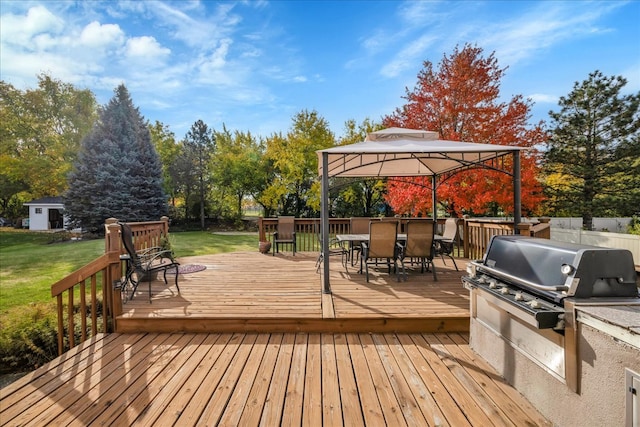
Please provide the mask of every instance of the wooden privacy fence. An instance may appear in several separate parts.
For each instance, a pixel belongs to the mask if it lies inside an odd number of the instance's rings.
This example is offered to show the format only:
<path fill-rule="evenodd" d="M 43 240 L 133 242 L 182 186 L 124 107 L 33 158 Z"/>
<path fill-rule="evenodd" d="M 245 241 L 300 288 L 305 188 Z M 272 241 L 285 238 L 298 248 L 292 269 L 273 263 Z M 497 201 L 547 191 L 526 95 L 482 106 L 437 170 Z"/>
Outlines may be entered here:
<path fill-rule="evenodd" d="M 120 257 L 123 252 L 120 235 L 120 227 L 113 217 L 105 222 L 105 253 L 101 256 L 52 285 L 51 290 L 52 297 L 56 298 L 57 309 L 58 353 L 61 354 L 100 332 L 113 332 L 116 327 L 116 317 L 122 313 L 122 303 L 119 285 L 124 272 Z M 129 223 L 133 231 L 136 250 L 160 245 L 162 239 L 168 237 L 168 217 L 163 217 L 160 221 Z"/>

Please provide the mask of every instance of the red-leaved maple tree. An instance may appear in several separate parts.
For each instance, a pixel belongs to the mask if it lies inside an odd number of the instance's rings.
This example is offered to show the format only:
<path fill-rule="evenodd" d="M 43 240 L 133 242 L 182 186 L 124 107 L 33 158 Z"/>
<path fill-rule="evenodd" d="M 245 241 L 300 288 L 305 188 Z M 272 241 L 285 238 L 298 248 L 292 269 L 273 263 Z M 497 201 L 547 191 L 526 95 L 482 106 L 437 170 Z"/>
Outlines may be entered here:
<path fill-rule="evenodd" d="M 536 146 L 543 143 L 546 137 L 542 122 L 529 127 L 531 101 L 517 94 L 507 103 L 499 101 L 499 83 L 506 69 L 500 69 L 493 53 L 485 58 L 481 48 L 467 44 L 460 50 L 457 46 L 451 56 L 444 56 L 436 71 L 430 61 L 424 62 L 424 68 L 419 72 L 417 86 L 403 97 L 408 102 L 392 114 L 383 118 L 384 127 L 399 127 L 437 131 L 441 139 L 457 141 L 518 146 L 530 148 L 521 152 L 522 211 L 524 215 L 536 214 L 543 199 L 542 189 L 538 177 L 538 164 L 539 154 Z M 439 178 L 437 186 L 438 203 L 444 207 L 449 215 L 458 217 L 465 213 L 481 215 L 513 214 L 513 184 L 511 175 L 498 171 L 485 168 L 475 168 Z M 426 215 L 432 210 L 430 177 L 389 179 L 387 191 L 387 201 L 397 214 Z M 497 167 L 512 172 L 512 159 L 509 155 Z"/>

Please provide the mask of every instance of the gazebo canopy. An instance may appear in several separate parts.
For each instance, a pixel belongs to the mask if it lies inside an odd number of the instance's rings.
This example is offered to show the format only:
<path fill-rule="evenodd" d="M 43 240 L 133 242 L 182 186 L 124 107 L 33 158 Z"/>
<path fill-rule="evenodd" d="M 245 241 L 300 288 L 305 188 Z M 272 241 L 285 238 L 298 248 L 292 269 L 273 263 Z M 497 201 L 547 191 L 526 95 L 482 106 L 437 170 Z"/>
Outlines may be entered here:
<path fill-rule="evenodd" d="M 457 170 L 482 165 L 487 161 L 525 150 L 521 147 L 442 140 L 437 139 L 437 132 L 395 128 L 390 128 L 381 131 L 370 133 L 363 142 L 317 151 L 319 163 L 319 175 L 323 177 L 323 164 L 322 157 L 326 152 L 328 162 L 327 177 L 383 177 L 436 176 Z"/>
<path fill-rule="evenodd" d="M 513 168 L 510 172 L 496 165 L 490 166 L 493 170 L 500 170 L 513 176 L 514 186 L 514 222 L 519 223 L 521 218 L 520 175 L 520 151 L 527 149 L 522 147 L 443 140 L 439 140 L 437 132 L 398 128 L 389 128 L 379 131 L 370 133 L 363 142 L 343 146 L 339 146 L 317 151 L 318 159 L 318 172 L 322 179 L 321 213 L 322 221 L 322 230 L 328 230 L 328 219 L 329 177 L 396 177 L 431 176 L 433 185 L 433 205 L 436 206 L 436 182 L 438 176 L 460 170 L 476 167 L 487 167 L 488 162 L 509 155 L 513 155 Z M 324 293 L 330 293 L 328 244 L 328 234 L 323 231 L 324 271 Z"/>

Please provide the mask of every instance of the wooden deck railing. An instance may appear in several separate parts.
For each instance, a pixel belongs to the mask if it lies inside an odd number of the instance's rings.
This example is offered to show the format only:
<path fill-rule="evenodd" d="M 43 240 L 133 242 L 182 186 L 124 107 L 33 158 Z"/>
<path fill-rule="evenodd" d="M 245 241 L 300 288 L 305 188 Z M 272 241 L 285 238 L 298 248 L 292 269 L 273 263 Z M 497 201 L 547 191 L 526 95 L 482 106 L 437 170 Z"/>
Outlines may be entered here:
<path fill-rule="evenodd" d="M 295 222 L 297 242 L 296 241 L 297 251 L 305 251 L 318 252 L 320 247 L 317 236 L 320 225 L 321 218 L 296 218 Z M 265 218 L 261 217 L 258 219 L 259 241 L 272 241 L 272 235 L 277 229 L 277 218 Z M 350 218 L 330 218 L 329 223 L 330 235 L 343 234 L 350 233 Z M 437 233 L 442 234 L 445 222 L 445 218 L 438 219 Z M 411 218 L 396 218 L 401 224 L 401 232 L 404 232 L 406 222 Z M 461 234 L 459 234 L 457 247 L 463 248 Z"/>
<path fill-rule="evenodd" d="M 162 246 L 162 240 L 169 235 L 169 217 L 163 216 L 159 221 L 137 222 L 127 223 L 132 229 L 134 245 L 137 251 L 156 246 Z M 118 224 L 117 218 L 110 218 L 105 221 L 105 232 L 107 236 L 110 231 L 107 226 L 110 224 Z M 122 253 L 124 253 L 124 249 L 122 245 L 120 237 L 114 242 Z M 109 240 L 106 236 L 105 241 L 105 252 L 109 251 Z M 115 229 L 119 237 L 120 228 L 118 226 Z"/>
<path fill-rule="evenodd" d="M 513 221 L 488 220 L 478 219 L 465 219 L 463 225 L 463 230 L 462 239 L 464 243 L 464 253 L 467 258 L 472 259 L 478 259 L 482 258 L 487 248 L 492 237 L 496 235 L 509 235 L 514 234 L 514 225 Z M 547 218 L 541 218 L 539 222 L 533 223 L 526 222 L 518 224 L 519 234 L 534 237 L 550 239 L 550 220 Z"/>
<path fill-rule="evenodd" d="M 117 316 L 122 313 L 122 303 L 119 285 L 124 272 L 120 257 L 123 252 L 118 221 L 113 217 L 105 222 L 105 253 L 93 261 L 52 285 L 51 290 L 52 297 L 56 298 L 57 306 L 58 348 L 59 355 L 100 332 L 106 333 L 115 330 Z M 130 223 L 134 236 L 134 243 L 137 250 L 161 245 L 161 240 L 168 235 L 168 218 L 164 217 L 159 221 Z"/>
<path fill-rule="evenodd" d="M 115 304 L 120 301 L 119 291 L 113 284 L 122 276 L 118 249 L 107 252 L 98 258 L 55 283 L 51 288 L 52 297 L 56 297 L 57 307 L 58 345 L 58 353 L 61 354 L 100 332 L 110 332 L 114 330 L 115 324 L 115 318 L 121 310 L 121 305 Z M 76 306 L 76 297 L 78 302 Z"/>
<path fill-rule="evenodd" d="M 465 255 L 470 259 L 478 259 L 482 258 L 492 237 L 496 235 L 509 235 L 514 234 L 514 225 L 512 221 L 501 221 L 472 219 L 464 219 L 464 225 L 463 238 Z"/>
<path fill-rule="evenodd" d="M 513 221 L 506 221 L 482 219 L 466 219 L 460 221 L 457 246 L 459 248 L 458 255 L 471 259 L 477 259 L 482 258 L 491 239 L 495 235 L 503 235 L 514 234 L 514 226 Z M 320 218 L 296 218 L 295 223 L 297 239 L 297 251 L 319 251 L 319 245 L 316 234 L 320 223 Z M 520 234 L 549 239 L 550 235 L 550 222 L 548 218 L 542 218 L 537 222 L 531 223 L 527 222 L 519 224 L 518 229 Z M 258 218 L 259 241 L 271 241 L 273 232 L 277 231 L 277 218 Z M 330 235 L 349 233 L 350 225 L 350 218 L 329 218 Z M 437 233 L 440 235 L 446 218 L 438 219 L 438 228 Z M 410 218 L 399 218 L 400 223 L 405 223 Z"/>
<path fill-rule="evenodd" d="M 319 251 L 320 245 L 318 239 L 318 232 L 320 225 L 320 218 L 295 218 L 296 246 L 296 251 Z M 277 231 L 278 218 L 264 218 L 260 217 L 258 220 L 259 238 L 260 241 L 272 241 L 274 232 Z M 349 233 L 350 222 L 350 218 L 330 218 L 329 223 L 329 235 Z"/>

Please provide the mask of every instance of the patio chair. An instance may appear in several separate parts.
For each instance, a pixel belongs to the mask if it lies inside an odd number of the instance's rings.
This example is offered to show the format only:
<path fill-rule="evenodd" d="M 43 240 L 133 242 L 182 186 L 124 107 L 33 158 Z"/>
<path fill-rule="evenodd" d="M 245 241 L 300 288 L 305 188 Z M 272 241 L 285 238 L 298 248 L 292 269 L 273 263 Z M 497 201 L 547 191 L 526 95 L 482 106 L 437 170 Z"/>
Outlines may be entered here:
<path fill-rule="evenodd" d="M 378 218 L 364 217 L 350 217 L 350 223 L 349 234 L 369 234 L 369 222 L 374 221 L 380 220 Z M 361 251 L 361 242 L 351 241 L 353 242 L 349 242 L 349 253 L 351 261 L 352 267 L 359 258 Z"/>
<path fill-rule="evenodd" d="M 402 248 L 401 259 L 408 258 L 417 258 L 420 262 L 422 274 L 431 267 L 434 280 L 437 281 L 437 275 L 433 260 L 435 249 L 434 241 L 435 223 L 431 220 L 424 220 L 409 220 L 406 225 L 406 229 L 407 235 L 405 244 Z"/>
<path fill-rule="evenodd" d="M 132 299 L 140 282 L 144 281 L 148 281 L 149 300 L 151 302 L 152 293 L 151 290 L 151 283 L 157 273 L 162 272 L 165 284 L 168 284 L 166 275 L 168 271 L 175 270 L 175 285 L 179 294 L 180 292 L 178 284 L 178 269 L 180 264 L 174 260 L 171 250 L 166 250 L 160 247 L 152 247 L 144 250 L 136 251 L 133 240 L 133 234 L 130 226 L 124 223 L 119 223 L 121 230 L 121 237 L 123 245 L 127 253 L 121 256 L 121 260 L 126 261 L 127 269 L 125 278 L 126 283 L 130 283 L 132 287 L 130 299 Z"/>
<path fill-rule="evenodd" d="M 398 259 L 401 263 L 403 275 L 404 275 L 404 265 L 403 261 L 399 256 L 402 247 L 397 243 L 397 233 L 398 227 L 397 222 L 391 221 L 371 221 L 369 227 L 369 241 L 362 243 L 361 261 L 360 272 L 364 266 L 366 277 L 366 281 L 369 282 L 369 264 L 377 264 L 378 259 L 386 259 L 389 273 L 391 273 L 391 262 L 396 272 L 397 280 L 400 281 L 400 277 L 397 265 Z"/>
<path fill-rule="evenodd" d="M 296 250 L 295 216 L 279 216 L 278 218 L 277 231 L 273 233 L 273 239 L 274 247 L 272 253 L 274 257 L 279 250 L 279 246 L 282 245 L 288 244 L 292 245 L 293 256 L 295 256 Z"/>
<path fill-rule="evenodd" d="M 440 255 L 445 265 L 446 265 L 444 257 L 447 256 L 452 260 L 457 271 L 459 271 L 453 253 L 454 245 L 456 244 L 458 236 L 458 218 L 448 218 L 445 222 L 445 226 L 443 234 L 441 238 L 436 240 L 436 255 Z"/>
<path fill-rule="evenodd" d="M 343 243 L 339 241 L 335 238 L 330 237 L 329 242 L 329 257 L 334 256 L 340 256 L 342 264 L 348 273 L 349 249 L 345 248 Z M 322 264 L 324 260 L 323 242 L 320 223 L 315 223 L 314 225 L 316 237 L 319 244 L 320 251 L 316 263 L 316 273 L 319 273 Z"/>

